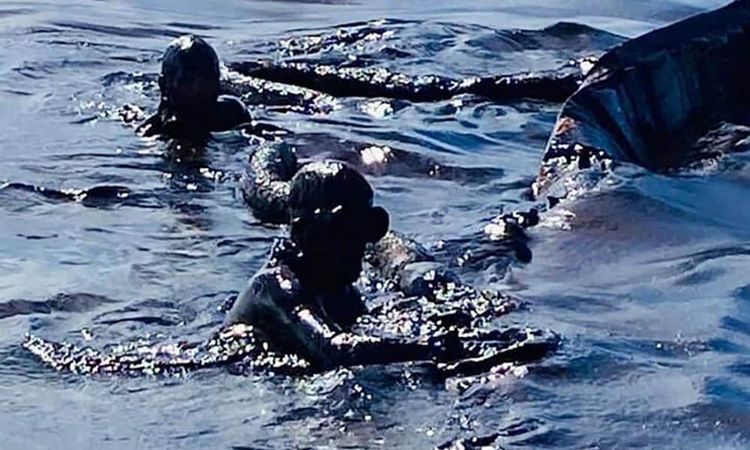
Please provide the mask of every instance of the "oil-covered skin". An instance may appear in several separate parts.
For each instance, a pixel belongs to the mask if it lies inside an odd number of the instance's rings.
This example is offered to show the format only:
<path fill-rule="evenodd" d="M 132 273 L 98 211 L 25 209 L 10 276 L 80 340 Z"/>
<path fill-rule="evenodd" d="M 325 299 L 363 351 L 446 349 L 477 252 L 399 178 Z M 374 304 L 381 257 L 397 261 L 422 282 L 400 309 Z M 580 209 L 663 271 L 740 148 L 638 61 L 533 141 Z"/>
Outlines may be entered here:
<path fill-rule="evenodd" d="M 534 100 L 561 102 L 574 93 L 596 58 L 587 57 L 564 65 L 556 70 L 471 78 L 458 80 L 436 75 L 414 76 L 392 72 L 382 67 L 352 67 L 303 62 L 277 62 L 267 61 L 230 63 L 222 79 L 222 91 L 240 96 L 245 103 L 269 106 L 282 110 L 312 113 L 328 112 L 335 108 L 337 97 L 381 97 L 418 102 L 434 102 L 449 99 L 460 94 L 470 94 L 499 102 Z M 483 169 L 470 169 L 454 167 L 416 153 L 386 146 L 370 145 L 351 143 L 350 149 L 326 156 L 352 164 L 360 171 L 373 175 L 392 175 L 414 177 L 427 177 L 450 180 L 477 179 Z M 496 177 L 499 173 L 487 174 Z M 243 187 L 251 186 L 243 182 Z M 245 199 L 253 197 L 246 194 Z"/>
<path fill-rule="evenodd" d="M 614 160 L 637 164 L 651 170 L 662 170 L 688 165 L 703 158 L 716 156 L 717 151 L 731 151 L 733 145 L 726 140 L 736 142 L 748 134 L 727 132 L 725 124 L 749 125 L 750 117 L 750 92 L 747 75 L 750 71 L 750 0 L 739 0 L 715 11 L 698 15 L 624 43 L 602 56 L 583 82 L 581 88 L 566 101 L 562 108 L 546 150 L 541 168 L 533 189 L 537 197 L 554 200 L 566 195 L 571 184 L 563 181 L 571 176 L 593 182 L 608 170 Z M 717 136 L 715 146 L 705 139 Z"/>
<path fill-rule="evenodd" d="M 373 192 L 366 180 L 354 170 L 340 162 L 326 161 L 305 166 L 292 179 L 288 200 L 291 239 L 277 242 L 265 267 L 252 278 L 227 315 L 226 326 L 242 323 L 256 326 L 258 333 L 276 348 L 301 355 L 317 369 L 328 369 L 338 366 L 377 364 L 408 361 L 424 361 L 444 357 L 450 358 L 457 347 L 439 342 L 413 342 L 353 334 L 348 331 L 367 310 L 359 294 L 352 284 L 360 275 L 366 244 L 378 241 L 388 230 L 388 214 L 381 208 L 372 206 Z"/>
<path fill-rule="evenodd" d="M 280 83 L 248 76 L 233 70 L 226 69 L 222 71 L 220 82 L 220 93 L 238 97 L 247 106 L 260 105 L 281 112 L 298 112 L 310 114 L 328 113 L 335 109 L 339 103 L 332 96 L 303 87 Z"/>
<path fill-rule="evenodd" d="M 500 102 L 531 100 L 562 102 L 576 90 L 595 58 L 581 54 L 581 44 L 590 42 L 590 37 L 596 35 L 603 47 L 586 50 L 595 53 L 622 40 L 620 37 L 576 24 L 561 23 L 539 30 L 491 30 L 504 36 L 508 46 L 502 50 L 512 52 L 522 48 L 536 49 L 545 46 L 566 48 L 579 59 L 570 61 L 555 70 L 532 71 L 481 77 L 453 78 L 434 74 L 414 76 L 371 65 L 372 53 L 368 53 L 368 45 L 385 41 L 398 32 L 403 32 L 406 24 L 398 21 L 382 20 L 339 28 L 333 34 L 314 34 L 281 40 L 276 46 L 277 55 L 272 58 L 229 63 L 222 82 L 223 91 L 241 96 L 247 104 L 260 104 L 306 112 L 328 112 L 336 103 L 334 97 L 383 97 L 419 102 L 432 102 L 449 99 L 457 95 L 471 94 Z M 378 45 L 375 54 L 384 59 L 397 59 L 409 54 L 407 49 Z M 412 22 L 409 27 L 420 25 Z"/>
<path fill-rule="evenodd" d="M 487 167 L 464 167 L 451 165 L 417 152 L 409 151 L 387 145 L 342 140 L 325 133 L 314 133 L 296 134 L 286 131 L 273 134 L 265 133 L 261 146 L 251 156 L 245 172 L 242 176 L 241 188 L 246 200 L 256 195 L 253 185 L 257 178 L 274 159 L 280 157 L 276 153 L 291 153 L 295 156 L 286 159 L 296 158 L 301 161 L 310 161 L 326 159 L 333 159 L 345 162 L 365 174 L 373 176 L 394 176 L 414 179 L 419 178 L 452 181 L 459 183 L 481 183 L 498 179 L 504 175 L 503 168 Z M 288 181 L 292 175 L 275 179 Z"/>
<path fill-rule="evenodd" d="M 86 374 L 179 374 L 196 369 L 228 365 L 249 369 L 265 369 L 291 374 L 330 369 L 343 366 L 420 361 L 434 363 L 440 377 L 479 374 L 509 363 L 523 363 L 538 359 L 555 348 L 559 339 L 552 333 L 526 329 L 482 330 L 489 321 L 519 307 L 516 301 L 493 292 L 482 292 L 461 283 L 457 276 L 443 268 L 423 247 L 393 232 L 386 235 L 389 215 L 381 208 L 372 206 L 373 191 L 362 176 L 341 162 L 328 161 L 306 165 L 294 176 L 288 198 L 290 238 L 276 241 L 266 264 L 250 281 L 229 309 L 223 326 L 208 342 L 155 344 L 143 342 L 112 346 L 103 351 L 52 342 L 29 335 L 23 346 L 56 369 Z M 367 260 L 381 279 L 374 283 L 384 286 L 383 299 L 369 311 L 353 283 L 359 278 L 367 244 L 373 244 Z"/>
<path fill-rule="evenodd" d="M 299 251 L 293 243 L 288 241 L 278 241 L 275 246 L 267 264 L 250 282 L 239 296 L 227 316 L 225 326 L 230 327 L 239 324 L 254 325 L 258 338 L 283 354 L 290 353 L 302 356 L 314 370 L 326 370 L 341 366 L 380 364 L 411 361 L 428 361 L 451 356 L 457 350 L 445 346 L 441 336 L 431 342 L 369 336 L 351 332 L 352 327 L 367 311 L 359 293 L 351 284 L 342 286 L 333 291 L 323 292 L 306 287 L 292 267 L 299 264 Z"/>
<path fill-rule="evenodd" d="M 556 336 L 536 331 L 479 332 L 484 320 L 506 313 L 519 305 L 511 299 L 493 292 L 480 292 L 465 284 L 417 243 L 387 229 L 388 217 L 384 210 L 372 207 L 372 191 L 363 177 L 341 162 L 326 161 L 303 166 L 292 180 L 287 203 L 291 240 L 278 242 L 264 269 L 255 276 L 238 298 L 227 317 L 226 325 L 241 323 L 262 323 L 270 335 L 287 350 L 304 356 L 314 367 L 327 368 L 337 366 L 437 360 L 443 375 L 480 372 L 505 362 L 534 360 L 553 349 L 557 341 Z M 360 276 L 364 255 L 379 279 L 375 284 L 396 286 L 395 295 L 369 312 L 352 284 Z M 290 169 L 293 165 L 287 154 L 276 157 L 267 167 Z M 418 338 L 405 340 L 404 335 Z"/>
<path fill-rule="evenodd" d="M 366 256 L 366 260 L 382 281 L 398 286 L 398 291 L 406 297 L 423 297 L 430 300 L 435 300 L 447 286 L 478 298 L 483 295 L 471 287 L 464 285 L 457 276 L 434 258 L 424 247 L 396 232 L 390 230 L 385 236 L 368 246 Z M 292 149 L 286 145 L 278 144 L 260 148 L 252 157 L 249 169 L 241 180 L 241 190 L 246 202 L 257 219 L 269 223 L 284 223 L 289 220 L 290 212 L 289 200 L 291 189 L 291 181 L 300 166 Z M 538 215 L 534 212 L 524 214 L 518 213 L 503 216 L 503 239 L 510 244 L 519 260 L 527 262 L 531 259 L 529 249 L 525 246 L 526 238 L 523 229 L 538 222 Z"/>
<path fill-rule="evenodd" d="M 385 284 L 392 285 L 398 293 L 406 297 L 415 297 L 422 298 L 428 301 L 437 301 L 449 291 L 449 295 L 462 295 L 477 299 L 494 297 L 499 303 L 497 311 L 506 311 L 506 306 L 513 303 L 510 299 L 496 293 L 483 293 L 461 282 L 459 276 L 449 269 L 419 243 L 391 229 L 383 238 L 369 246 L 367 250 L 366 259 L 377 278 Z"/>
<path fill-rule="evenodd" d="M 580 67 L 589 64 L 588 60 L 582 63 L 577 61 L 553 71 L 532 72 L 457 80 L 437 75 L 413 76 L 397 73 L 381 67 L 344 67 L 296 62 L 255 61 L 231 63 L 229 69 L 250 77 L 312 89 L 336 97 L 381 97 L 399 99 L 415 102 L 432 102 L 449 99 L 460 94 L 475 94 L 494 101 L 508 102 L 524 100 L 541 100 L 559 102 L 564 100 L 577 90 L 585 72 Z"/>
<path fill-rule="evenodd" d="M 376 279 L 371 281 L 385 286 L 396 294 L 375 307 L 357 326 L 371 334 L 377 331 L 381 333 L 405 333 L 415 336 L 440 336 L 455 331 L 461 347 L 460 357 L 453 361 L 437 363 L 441 376 L 448 377 L 486 373 L 506 363 L 522 363 L 537 360 L 557 348 L 559 338 L 552 332 L 527 328 L 485 329 L 488 322 L 519 308 L 519 303 L 513 299 L 494 291 L 480 291 L 462 282 L 458 276 L 441 263 L 422 246 L 398 233 L 390 231 L 387 235 L 369 247 L 366 260 L 375 271 Z"/>
<path fill-rule="evenodd" d="M 247 169 L 240 178 L 240 188 L 243 198 L 255 217 L 266 223 L 281 224 L 287 223 L 289 218 L 289 206 L 288 202 L 291 188 L 291 180 L 300 168 L 295 152 L 288 146 L 282 143 L 261 146 L 251 157 Z"/>
<path fill-rule="evenodd" d="M 243 103 L 235 97 L 220 95 L 220 68 L 218 56 L 213 48 L 201 38 L 190 35 L 175 39 L 167 48 L 163 56 L 161 72 L 158 81 L 161 97 L 157 113 L 138 127 L 138 133 L 144 136 L 163 135 L 194 140 L 201 140 L 212 131 L 225 131 L 249 122 L 251 118 Z"/>
<path fill-rule="evenodd" d="M 272 140 L 284 136 L 289 136 L 291 132 L 267 123 L 254 122 L 243 105 L 260 105 L 280 112 L 328 113 L 337 107 L 337 100 L 329 95 L 303 87 L 275 82 L 244 75 L 232 70 L 219 70 L 220 66 L 216 53 L 208 43 L 193 36 L 184 36 L 171 43 L 165 52 L 159 82 L 162 98 L 158 112 L 138 127 L 138 132 L 145 136 L 161 134 L 186 139 L 198 144 L 204 142 L 210 132 L 241 128 L 245 133 Z M 412 152 L 390 147 L 347 142 L 347 149 L 339 142 L 336 154 L 326 156 L 348 162 L 367 174 L 429 177 L 454 180 L 477 179 L 481 176 L 497 176 L 502 173 L 499 169 L 466 168 L 454 167 Z M 118 112 L 126 123 L 141 115 L 140 109 L 127 104 Z M 488 80 L 468 80 L 482 89 L 487 89 Z M 376 90 L 380 81 L 375 78 L 371 80 L 372 88 Z"/>
<path fill-rule="evenodd" d="M 267 140 L 251 155 L 246 170 L 240 175 L 240 190 L 246 203 L 255 217 L 266 223 L 283 224 L 287 219 L 287 205 L 285 199 L 289 191 L 289 183 L 294 175 L 301 166 L 300 159 L 318 159 L 322 156 L 348 163 L 362 173 L 375 176 L 389 175 L 416 178 L 420 177 L 456 181 L 476 181 L 496 178 L 502 175 L 502 169 L 456 167 L 440 163 L 436 160 L 419 154 L 387 146 L 367 145 L 331 140 L 315 141 L 324 148 L 315 148 L 310 152 L 299 157 L 294 149 L 286 143 L 296 136 L 287 134 L 285 140 Z"/>
<path fill-rule="evenodd" d="M 285 224 L 289 216 L 288 199 L 291 179 L 301 166 L 294 150 L 283 142 L 272 142 L 259 148 L 251 157 L 247 169 L 240 177 L 240 191 L 245 202 L 255 217 L 265 223 L 274 224 Z M 426 294 L 410 291 L 409 284 L 419 285 L 421 275 L 432 272 L 445 275 L 444 269 L 431 267 L 433 258 L 419 245 L 389 232 L 387 236 L 371 249 L 383 254 L 369 257 L 385 279 L 413 280 L 402 286 L 403 291 L 418 295 Z M 493 243 L 493 249 L 504 245 L 509 255 L 514 255 L 517 260 L 528 264 L 532 258 L 525 229 L 538 223 L 539 217 L 536 208 L 526 212 L 511 212 L 498 217 L 485 227 L 485 233 Z M 399 173 L 404 170 L 416 170 L 426 163 L 419 155 L 372 146 L 364 149 L 361 155 L 350 152 L 335 155 L 365 172 L 375 175 Z M 400 264 L 401 258 L 417 257 L 413 262 L 421 263 L 407 269 Z M 439 169 L 450 175 L 452 167 Z M 389 167 L 393 159 L 397 159 L 399 164 Z M 399 276 L 397 272 L 404 268 L 404 276 Z M 432 171 L 439 170 L 434 162 Z"/>
<path fill-rule="evenodd" d="M 130 343 L 113 345 L 102 351 L 86 347 L 79 347 L 71 344 L 49 341 L 33 335 L 27 335 L 23 343 L 24 347 L 45 363 L 57 370 L 86 375 L 111 375 L 124 376 L 157 375 L 179 376 L 191 371 L 215 367 L 235 366 L 236 370 L 267 370 L 290 375 L 306 373 L 310 371 L 310 365 L 304 360 L 293 354 L 277 354 L 264 347 L 256 338 L 251 326 L 238 325 L 221 329 L 205 342 L 197 344 L 193 343 L 175 342 L 156 344 L 143 340 Z"/>

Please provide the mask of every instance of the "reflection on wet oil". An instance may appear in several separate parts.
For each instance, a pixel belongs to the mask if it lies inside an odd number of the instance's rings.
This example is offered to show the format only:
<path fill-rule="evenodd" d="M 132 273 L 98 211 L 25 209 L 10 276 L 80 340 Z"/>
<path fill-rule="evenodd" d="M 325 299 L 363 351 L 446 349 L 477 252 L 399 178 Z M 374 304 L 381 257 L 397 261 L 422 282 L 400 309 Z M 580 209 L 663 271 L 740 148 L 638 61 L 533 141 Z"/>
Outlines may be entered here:
<path fill-rule="evenodd" d="M 423 6 L 346 5 L 276 2 L 197 5 L 201 18 L 167 10 L 165 3 L 111 6 L 76 3 L 0 7 L 0 85 L 0 143 L 5 161 L 0 172 L 0 320 L 5 330 L 0 341 L 0 430 L 9 448 L 46 448 L 64 441 L 81 448 L 107 442 L 118 448 L 293 448 L 297 447 L 418 448 L 743 448 L 747 446 L 748 345 L 747 212 L 741 207 L 748 191 L 747 155 L 735 154 L 685 172 L 656 175 L 625 164 L 601 177 L 582 175 L 580 195 L 564 198 L 530 230 L 530 188 L 559 108 L 557 101 L 500 102 L 469 93 L 432 103 L 381 98 L 337 97 L 231 72 L 232 63 L 264 60 L 301 67 L 342 67 L 353 73 L 396 74 L 407 79 L 455 80 L 555 69 L 621 42 L 619 35 L 572 24 L 550 25 L 562 18 L 631 35 L 719 3 L 711 2 L 576 2 L 542 7 L 529 0 L 458 5 L 438 1 L 428 13 Z M 367 273 L 361 283 L 374 314 L 360 324 L 367 332 L 432 333 L 439 325 L 458 325 L 467 340 L 480 337 L 510 351 L 509 342 L 547 343 L 555 337 L 534 330 L 555 330 L 563 344 L 540 363 L 495 365 L 466 376 L 458 371 L 446 380 L 433 365 L 413 364 L 347 369 L 309 374 L 301 361 L 252 354 L 256 344 L 248 330 L 215 335 L 236 293 L 264 261 L 271 244 L 285 229 L 263 225 L 246 211 L 239 188 L 253 150 L 279 140 L 293 146 L 302 162 L 333 156 L 357 165 L 374 185 L 378 201 L 392 213 L 393 227 L 426 246 L 474 291 L 437 290 L 433 300 L 397 296 L 391 284 Z M 218 133 L 198 148 L 135 136 L 133 127 L 156 109 L 159 56 L 172 36 L 196 32 L 214 42 L 225 64 L 223 89 L 240 97 L 249 105 L 256 126 L 243 132 Z M 21 346 L 23 341 L 39 355 L 65 355 L 60 368 L 99 375 L 87 378 L 54 371 Z M 141 376 L 171 368 L 176 376 Z"/>

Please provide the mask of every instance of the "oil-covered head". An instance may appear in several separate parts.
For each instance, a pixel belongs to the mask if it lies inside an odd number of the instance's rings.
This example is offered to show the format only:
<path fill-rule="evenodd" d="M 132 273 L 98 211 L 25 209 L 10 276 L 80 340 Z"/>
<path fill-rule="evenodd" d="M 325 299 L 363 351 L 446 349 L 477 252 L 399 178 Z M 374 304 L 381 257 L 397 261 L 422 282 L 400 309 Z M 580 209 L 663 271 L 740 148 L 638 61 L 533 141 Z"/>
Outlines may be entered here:
<path fill-rule="evenodd" d="M 176 113 L 189 112 L 195 108 L 204 108 L 212 106 L 216 101 L 219 95 L 219 89 L 220 69 L 218 56 L 214 49 L 202 38 L 191 35 L 185 35 L 171 42 L 163 55 L 162 66 L 159 82 L 163 104 Z"/>
<path fill-rule="evenodd" d="M 382 208 L 373 206 L 373 190 L 363 176 L 345 163 L 334 161 L 325 161 L 307 164 L 293 178 L 289 201 L 292 239 L 301 250 L 300 266 L 298 275 L 303 285 L 321 290 L 338 290 L 353 282 L 359 277 L 366 244 L 377 241 L 384 236 L 388 229 L 389 219 L 387 212 Z"/>

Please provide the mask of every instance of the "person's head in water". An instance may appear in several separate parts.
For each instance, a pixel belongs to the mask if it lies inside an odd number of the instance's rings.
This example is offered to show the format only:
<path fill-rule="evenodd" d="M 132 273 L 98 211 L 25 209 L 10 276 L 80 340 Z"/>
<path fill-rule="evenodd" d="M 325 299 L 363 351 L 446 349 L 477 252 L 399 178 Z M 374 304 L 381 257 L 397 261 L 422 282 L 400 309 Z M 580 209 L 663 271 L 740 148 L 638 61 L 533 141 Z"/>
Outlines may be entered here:
<path fill-rule="evenodd" d="M 186 35 L 172 41 L 163 55 L 161 73 L 159 79 L 159 84 L 163 106 L 167 108 L 173 113 L 184 113 L 189 114 L 198 112 L 215 104 L 219 95 L 220 68 L 218 55 L 212 47 L 202 38 L 191 35 Z"/>
<path fill-rule="evenodd" d="M 378 241 L 388 231 L 389 219 L 387 212 L 382 207 L 373 207 L 373 190 L 363 176 L 346 164 L 336 161 L 314 162 L 303 167 L 293 178 L 289 200 L 292 241 L 299 247 L 301 255 L 298 276 L 303 286 L 321 290 L 338 290 L 355 281 L 359 277 L 366 244 Z"/>

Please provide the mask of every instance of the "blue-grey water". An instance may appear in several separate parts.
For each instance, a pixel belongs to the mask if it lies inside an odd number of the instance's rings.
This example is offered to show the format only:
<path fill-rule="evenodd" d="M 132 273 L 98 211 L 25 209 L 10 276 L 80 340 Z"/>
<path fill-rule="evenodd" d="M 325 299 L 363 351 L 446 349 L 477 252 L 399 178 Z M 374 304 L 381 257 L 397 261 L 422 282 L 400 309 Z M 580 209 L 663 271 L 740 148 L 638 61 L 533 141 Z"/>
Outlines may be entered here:
<path fill-rule="evenodd" d="M 173 36 L 193 32 L 209 38 L 225 61 L 281 56 L 275 44 L 291 36 L 336 32 L 337 26 L 384 19 L 392 34 L 357 48 L 334 49 L 330 52 L 372 52 L 377 64 L 410 74 L 485 75 L 554 67 L 572 57 L 598 53 L 621 38 L 598 34 L 569 41 L 544 38 L 534 45 L 514 40 L 513 29 L 540 29 L 560 21 L 575 21 L 627 38 L 724 3 L 720 0 L 607 0 L 349 1 L 3 0 L 0 11 L 0 180 L 61 190 L 112 184 L 127 187 L 135 196 L 128 201 L 97 204 L 64 201 L 17 189 L 0 189 L 0 449 L 92 448 L 153 449 L 431 448 L 460 439 L 495 436 L 488 448 L 615 449 L 750 449 L 750 158 L 741 154 L 699 171 L 659 175 L 625 165 L 599 187 L 554 209 L 530 234 L 533 262 L 507 265 L 501 252 L 485 251 L 463 274 L 476 284 L 509 292 L 530 305 L 506 320 L 557 331 L 565 340 L 558 353 L 510 377 L 475 381 L 467 390 L 409 375 L 400 369 L 373 367 L 292 379 L 268 374 L 235 375 L 219 368 L 178 377 L 83 377 L 54 371 L 20 347 L 25 333 L 100 345 L 148 336 L 198 341 L 221 323 L 220 305 L 237 292 L 260 265 L 278 229 L 260 226 L 241 205 L 236 179 L 253 147 L 239 132 L 215 135 L 202 155 L 188 162 L 171 157 L 164 142 L 140 139 L 115 113 L 127 103 L 153 112 L 159 97 L 152 82 L 162 50 Z M 351 142 L 388 146 L 426 155 L 448 165 L 484 169 L 454 180 L 392 175 L 370 178 L 377 190 L 377 201 L 391 211 L 393 227 L 430 246 L 445 240 L 471 250 L 484 226 L 503 209 L 524 202 L 559 105 L 546 103 L 496 104 L 469 97 L 427 105 L 346 98 L 329 114 L 303 114 L 255 106 L 253 115 L 295 131 L 308 154 Z M 401 50 L 399 58 L 386 58 L 383 47 Z"/>

